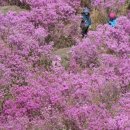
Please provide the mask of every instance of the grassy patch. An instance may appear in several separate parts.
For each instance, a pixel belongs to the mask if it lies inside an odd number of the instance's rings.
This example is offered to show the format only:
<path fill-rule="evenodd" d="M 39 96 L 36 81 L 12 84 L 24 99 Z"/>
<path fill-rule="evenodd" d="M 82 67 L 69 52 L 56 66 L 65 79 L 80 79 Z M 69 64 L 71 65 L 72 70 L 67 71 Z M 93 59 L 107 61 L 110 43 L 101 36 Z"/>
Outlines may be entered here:
<path fill-rule="evenodd" d="M 70 58 L 69 54 L 70 48 L 61 48 L 63 49 L 58 49 L 54 51 L 54 54 L 59 55 L 61 57 L 62 61 L 62 65 L 66 68 L 68 66 L 69 60 L 69 56 Z"/>
<path fill-rule="evenodd" d="M 22 11 L 27 11 L 24 9 L 19 8 L 21 7 L 15 6 L 1 6 L 0 8 L 0 12 L 5 14 L 9 12 L 9 11 L 13 11 L 18 13 Z"/>

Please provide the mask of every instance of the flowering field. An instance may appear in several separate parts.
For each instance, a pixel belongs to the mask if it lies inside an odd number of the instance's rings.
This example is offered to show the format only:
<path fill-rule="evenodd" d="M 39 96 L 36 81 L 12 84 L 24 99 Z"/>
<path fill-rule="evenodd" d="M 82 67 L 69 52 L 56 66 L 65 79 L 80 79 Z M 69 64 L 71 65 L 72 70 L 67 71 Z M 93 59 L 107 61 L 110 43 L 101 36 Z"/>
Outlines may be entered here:
<path fill-rule="evenodd" d="M 79 0 L 0 0 L 0 9 L 10 5 L 14 5 L 21 9 L 18 11 L 7 11 L 4 14 L 1 10 L 0 17 L 0 130 L 130 130 L 130 13 L 128 9 L 124 15 L 119 14 L 117 27 L 113 28 L 106 23 L 98 25 L 96 29 L 89 31 L 87 38 L 81 38 L 80 21 L 81 20 L 79 10 L 82 8 Z M 88 0 L 92 10 L 104 11 L 112 9 L 117 10 L 123 6 L 129 4 L 127 0 L 111 0 L 105 2 L 102 0 Z"/>

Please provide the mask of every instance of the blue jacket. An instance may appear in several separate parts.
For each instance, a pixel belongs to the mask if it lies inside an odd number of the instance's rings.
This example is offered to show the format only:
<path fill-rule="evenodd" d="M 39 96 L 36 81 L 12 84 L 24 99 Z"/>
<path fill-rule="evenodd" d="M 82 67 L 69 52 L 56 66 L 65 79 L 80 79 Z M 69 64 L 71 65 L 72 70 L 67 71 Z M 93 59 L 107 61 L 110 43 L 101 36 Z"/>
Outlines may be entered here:
<path fill-rule="evenodd" d="M 87 27 L 91 25 L 91 20 L 90 16 L 83 13 L 82 16 L 82 23 L 84 27 Z"/>
<path fill-rule="evenodd" d="M 117 20 L 115 19 L 113 20 L 109 20 L 109 22 L 108 22 L 110 26 L 115 27 L 117 24 Z"/>

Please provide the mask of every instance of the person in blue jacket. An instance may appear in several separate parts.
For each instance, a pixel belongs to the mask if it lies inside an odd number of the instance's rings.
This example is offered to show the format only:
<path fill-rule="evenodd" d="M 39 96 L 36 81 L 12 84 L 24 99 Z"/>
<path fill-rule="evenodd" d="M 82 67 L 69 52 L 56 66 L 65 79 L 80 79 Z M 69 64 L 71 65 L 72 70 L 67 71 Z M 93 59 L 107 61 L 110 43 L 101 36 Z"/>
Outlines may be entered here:
<path fill-rule="evenodd" d="M 112 12 L 109 14 L 109 19 L 108 24 L 113 27 L 116 27 L 117 23 L 116 13 Z"/>
<path fill-rule="evenodd" d="M 87 36 L 88 30 L 91 24 L 90 11 L 88 8 L 84 8 L 82 13 L 80 14 L 82 14 L 82 18 L 80 26 L 82 30 L 82 36 L 83 38 L 86 34 Z"/>

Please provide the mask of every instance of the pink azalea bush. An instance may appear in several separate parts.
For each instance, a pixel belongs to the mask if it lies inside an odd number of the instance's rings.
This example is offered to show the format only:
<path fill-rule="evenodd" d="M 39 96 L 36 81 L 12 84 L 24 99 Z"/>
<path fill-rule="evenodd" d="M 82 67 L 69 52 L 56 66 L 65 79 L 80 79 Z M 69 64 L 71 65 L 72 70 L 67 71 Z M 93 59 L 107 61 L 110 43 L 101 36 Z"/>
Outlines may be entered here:
<path fill-rule="evenodd" d="M 72 60 L 76 62 L 82 66 L 90 66 L 94 65 L 98 57 L 98 53 L 97 48 L 90 40 L 91 39 L 84 39 L 84 41 L 80 43 L 76 46 L 73 47 L 71 51 L 72 57 L 71 61 Z"/>
<path fill-rule="evenodd" d="M 113 8 L 111 7 L 115 8 L 116 7 L 117 8 L 123 5 L 124 3 L 125 5 L 126 0 L 114 0 L 116 1 L 111 0 L 107 1 L 101 0 L 91 0 L 92 5 L 95 7 L 100 8 L 98 7 L 107 8 L 108 7 Z"/>
<path fill-rule="evenodd" d="M 130 126 L 129 108 L 130 104 L 129 100 L 130 96 L 129 92 L 130 90 L 130 44 L 129 29 L 130 23 L 128 18 L 124 16 L 118 17 L 118 24 L 116 28 L 113 28 L 107 25 L 100 25 L 95 31 L 91 31 L 88 33 L 88 37 L 83 39 L 70 49 L 70 59 L 68 68 L 65 68 L 61 63 L 62 58 L 53 54 L 53 46 L 58 38 L 58 41 L 61 36 L 65 38 L 68 39 L 68 35 L 71 34 L 69 38 L 78 35 L 78 18 L 75 14 L 79 6 L 79 0 L 73 0 L 73 2 L 60 0 L 37 0 L 22 0 L 19 2 L 31 6 L 29 11 L 18 13 L 10 12 L 5 15 L 0 14 L 0 84 L 0 129 L 15 130 L 35 129 L 50 130 L 129 130 Z M 72 29 L 64 28 L 73 21 L 74 24 L 71 25 Z M 58 31 L 62 34 L 59 36 L 54 33 L 59 34 Z"/>
<path fill-rule="evenodd" d="M 0 2 L 0 6 L 4 6 L 8 4 L 8 1 L 7 0 L 3 0 L 1 1 Z"/>

